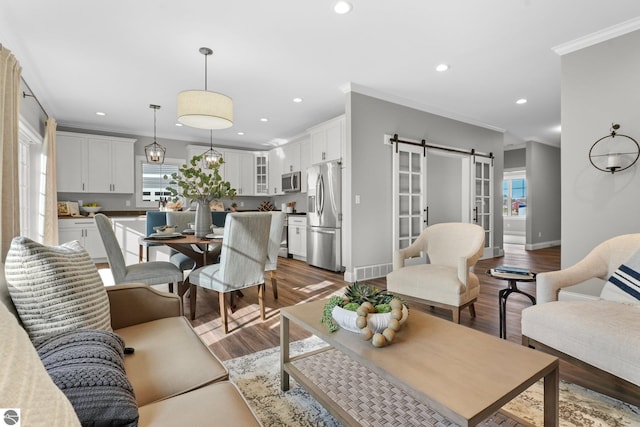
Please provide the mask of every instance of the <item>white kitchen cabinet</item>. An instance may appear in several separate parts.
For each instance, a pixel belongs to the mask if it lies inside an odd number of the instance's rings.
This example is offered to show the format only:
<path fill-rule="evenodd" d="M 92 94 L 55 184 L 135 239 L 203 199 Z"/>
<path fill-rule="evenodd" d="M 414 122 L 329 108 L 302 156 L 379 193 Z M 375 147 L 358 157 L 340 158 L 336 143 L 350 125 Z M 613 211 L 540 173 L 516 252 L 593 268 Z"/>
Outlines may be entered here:
<path fill-rule="evenodd" d="M 254 157 L 253 152 L 229 151 L 225 151 L 223 155 L 225 161 L 224 168 L 224 179 L 230 182 L 231 186 L 236 189 L 238 195 L 254 195 Z"/>
<path fill-rule="evenodd" d="M 296 259 L 306 260 L 306 228 L 307 220 L 306 216 L 292 215 L 288 215 L 288 252 Z"/>
<path fill-rule="evenodd" d="M 268 171 L 268 153 L 264 153 L 256 152 L 255 155 L 255 183 L 254 181 L 256 195 L 265 195 L 269 194 L 268 191 L 269 180 Z"/>
<path fill-rule="evenodd" d="M 287 144 L 282 147 L 284 155 L 283 161 L 282 173 L 296 172 L 300 171 L 300 144 L 297 142 L 294 142 Z"/>
<path fill-rule="evenodd" d="M 101 238 L 93 218 L 73 218 L 69 219 L 58 219 L 58 228 L 59 242 L 62 244 L 70 241 L 77 240 L 87 251 L 93 260 L 100 261 L 106 260 L 107 255 Z"/>
<path fill-rule="evenodd" d="M 78 193 L 87 191 L 87 166 L 86 162 L 87 156 L 86 150 L 87 146 L 85 137 L 77 136 L 58 132 L 56 139 L 57 179 L 57 191 Z"/>
<path fill-rule="evenodd" d="M 276 195 L 285 194 L 282 190 L 282 180 L 284 157 L 284 151 L 282 147 L 278 147 L 269 151 L 269 195 Z"/>
<path fill-rule="evenodd" d="M 65 132 L 58 132 L 56 140 L 57 150 L 57 191 L 62 192 L 78 192 L 97 193 L 130 194 L 135 191 L 134 166 L 134 139 Z"/>
<path fill-rule="evenodd" d="M 307 169 L 312 165 L 311 158 L 311 143 L 310 138 L 306 138 L 300 142 L 300 160 L 301 182 L 301 192 L 307 192 Z"/>
<path fill-rule="evenodd" d="M 311 141 L 311 164 L 319 163 L 334 160 L 340 160 L 342 156 L 342 150 L 345 131 L 345 119 L 343 115 L 339 117 L 309 129 Z"/>

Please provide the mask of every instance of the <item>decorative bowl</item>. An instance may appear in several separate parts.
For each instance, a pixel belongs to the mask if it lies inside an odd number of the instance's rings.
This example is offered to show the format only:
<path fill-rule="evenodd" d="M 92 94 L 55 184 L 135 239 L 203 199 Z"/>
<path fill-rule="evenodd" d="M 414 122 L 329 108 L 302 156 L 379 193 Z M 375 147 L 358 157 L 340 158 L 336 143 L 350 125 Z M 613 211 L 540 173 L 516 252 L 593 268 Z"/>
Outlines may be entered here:
<path fill-rule="evenodd" d="M 153 227 L 154 231 L 159 234 L 161 235 L 165 235 L 172 234 L 176 232 L 176 228 L 175 226 L 171 226 L 163 225 L 164 226 L 159 226 Z"/>
<path fill-rule="evenodd" d="M 351 332 L 359 333 L 361 329 L 356 326 L 357 313 L 354 311 L 347 310 L 341 307 L 337 306 L 332 309 L 332 316 L 336 323 L 342 328 Z M 370 313 L 367 317 L 367 325 L 374 333 L 381 333 L 387 326 L 391 317 L 391 312 L 387 313 Z M 407 307 L 404 304 L 402 310 L 403 314 L 402 319 L 399 320 L 400 324 L 404 324 L 408 317 L 409 312 Z"/>
<path fill-rule="evenodd" d="M 100 211 L 103 208 L 100 206 L 81 206 L 80 209 L 85 212 L 87 213 L 94 214 Z"/>

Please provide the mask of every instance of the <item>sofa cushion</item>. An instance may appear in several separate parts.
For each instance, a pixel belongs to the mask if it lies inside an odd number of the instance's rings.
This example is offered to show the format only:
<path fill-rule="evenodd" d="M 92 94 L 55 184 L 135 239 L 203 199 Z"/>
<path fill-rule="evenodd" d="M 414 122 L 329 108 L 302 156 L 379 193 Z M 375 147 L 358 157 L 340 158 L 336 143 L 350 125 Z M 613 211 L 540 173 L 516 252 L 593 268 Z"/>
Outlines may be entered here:
<path fill-rule="evenodd" d="M 70 402 L 55 384 L 47 373 L 27 334 L 14 317 L 4 305 L 0 303 L 0 335 L 2 342 L 0 346 L 0 405 L 4 408 L 14 408 L 19 410 L 21 425 L 26 426 L 81 426 L 79 421 Z"/>
<path fill-rule="evenodd" d="M 640 303 L 640 250 L 638 250 L 626 261 L 618 267 L 614 273 L 609 278 L 605 284 L 600 295 L 602 299 L 614 301 Z"/>
<path fill-rule="evenodd" d="M 228 378 L 228 370 L 200 339 L 186 319 L 181 316 L 161 319 L 119 329 L 115 331 L 125 342 L 127 347 L 133 347 L 136 351 L 125 358 L 125 368 L 135 392 L 137 403 L 141 406 L 189 391 Z"/>
<path fill-rule="evenodd" d="M 525 308 L 522 312 L 522 335 L 528 337 L 635 384 L 640 386 L 640 359 L 637 352 L 640 347 L 640 331 L 637 326 L 640 316 L 640 304 L 631 304 L 602 300 L 597 301 L 554 301 Z"/>
<path fill-rule="evenodd" d="M 262 426 L 240 392 L 235 385 L 227 381 L 221 381 L 173 398 L 146 405 L 140 408 L 140 427 L 159 424 L 177 426 L 186 424 L 196 426 L 215 425 L 212 415 L 223 418 L 217 418 L 221 425 L 230 425 L 247 427 Z"/>
<path fill-rule="evenodd" d="M 430 300 L 457 306 L 479 295 L 479 281 L 475 273 L 469 273 L 468 291 L 458 279 L 457 268 L 444 265 L 428 264 L 418 264 L 395 270 L 387 275 L 387 286 L 389 291 L 407 295 L 425 300 Z M 425 281 L 427 274 L 429 279 Z"/>
<path fill-rule="evenodd" d="M 5 273 L 8 284 L 9 292 L 25 328 L 32 340 L 44 336 L 81 328 L 111 330 L 109 301 L 98 271 L 85 249 L 76 241 L 57 246 L 45 246 L 24 237 L 16 237 L 12 241 L 5 263 Z"/>
<path fill-rule="evenodd" d="M 65 332 L 37 340 L 34 345 L 49 375 L 70 401 L 83 426 L 137 426 L 138 410 L 133 390 L 124 368 L 124 343 L 120 337 L 109 331 L 83 329 Z"/>

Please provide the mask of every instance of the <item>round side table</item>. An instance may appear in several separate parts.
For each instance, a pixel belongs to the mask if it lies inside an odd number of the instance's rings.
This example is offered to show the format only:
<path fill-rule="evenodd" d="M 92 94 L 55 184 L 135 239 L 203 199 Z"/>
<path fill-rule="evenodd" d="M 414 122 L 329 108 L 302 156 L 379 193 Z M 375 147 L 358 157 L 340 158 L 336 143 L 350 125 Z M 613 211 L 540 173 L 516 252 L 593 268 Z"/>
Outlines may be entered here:
<path fill-rule="evenodd" d="M 486 272 L 491 277 L 502 280 L 506 280 L 508 283 L 508 287 L 499 291 L 499 312 L 500 338 L 505 339 L 507 335 L 506 328 L 506 305 L 508 297 L 513 293 L 517 293 L 522 294 L 528 297 L 533 305 L 535 305 L 536 301 L 535 297 L 517 288 L 517 282 L 536 282 L 536 273 L 522 274 L 516 274 L 501 272 L 491 269 Z"/>

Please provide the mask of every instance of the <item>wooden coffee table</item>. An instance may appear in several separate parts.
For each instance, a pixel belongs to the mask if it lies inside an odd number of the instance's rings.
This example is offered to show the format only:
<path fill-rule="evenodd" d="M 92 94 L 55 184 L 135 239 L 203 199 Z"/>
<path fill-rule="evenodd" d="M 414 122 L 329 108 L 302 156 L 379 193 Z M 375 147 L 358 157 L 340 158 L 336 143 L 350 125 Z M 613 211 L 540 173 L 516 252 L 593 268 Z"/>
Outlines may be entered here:
<path fill-rule="evenodd" d="M 393 395 L 404 393 L 420 405 L 425 405 L 450 420 L 462 426 L 476 425 L 494 414 L 504 405 L 540 379 L 544 377 L 544 426 L 558 426 L 559 363 L 557 358 L 421 312 L 416 309 L 411 310 L 408 320 L 391 345 L 383 348 L 374 348 L 369 341 L 362 340 L 358 335 L 342 329 L 332 334 L 320 321 L 325 300 L 281 308 L 281 387 L 284 392 L 289 389 L 290 375 L 344 425 L 355 426 L 361 425 L 360 419 L 349 411 L 347 399 L 340 398 L 323 383 L 323 378 L 351 362 L 355 365 L 336 376 L 346 375 L 361 368 L 370 373 L 388 388 L 394 387 Z M 291 357 L 289 350 L 290 338 L 289 334 L 290 322 L 305 329 L 329 344 L 327 348 Z M 325 371 L 319 375 L 305 374 L 304 363 L 332 352 L 341 357 L 343 362 L 330 362 L 339 358 L 323 356 L 327 361 Z M 354 403 L 369 411 L 383 408 L 392 398 L 383 397 Z M 359 373 L 356 379 L 349 383 L 354 390 L 364 386 L 357 381 L 365 381 L 371 375 Z"/>

